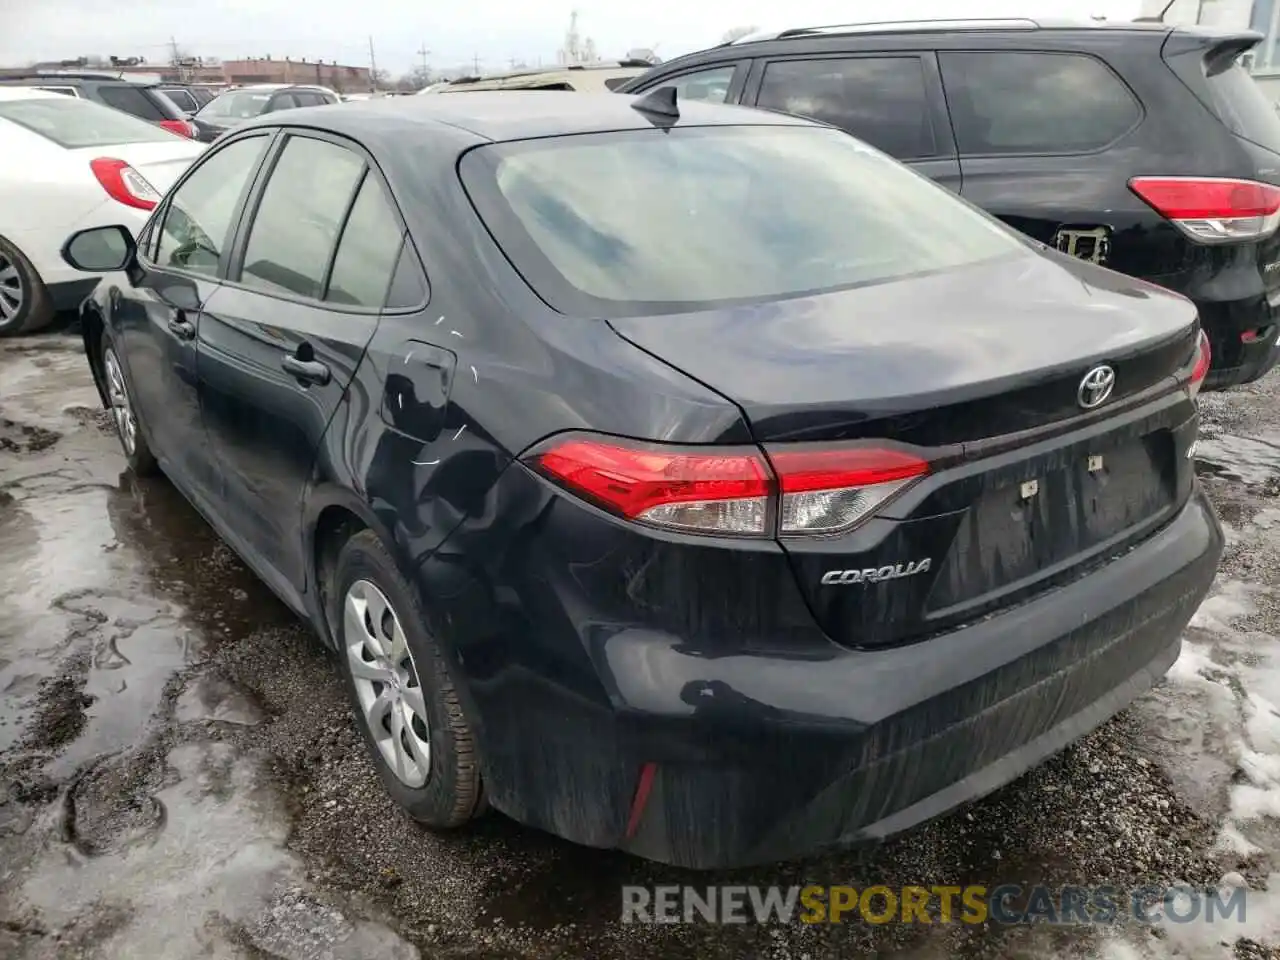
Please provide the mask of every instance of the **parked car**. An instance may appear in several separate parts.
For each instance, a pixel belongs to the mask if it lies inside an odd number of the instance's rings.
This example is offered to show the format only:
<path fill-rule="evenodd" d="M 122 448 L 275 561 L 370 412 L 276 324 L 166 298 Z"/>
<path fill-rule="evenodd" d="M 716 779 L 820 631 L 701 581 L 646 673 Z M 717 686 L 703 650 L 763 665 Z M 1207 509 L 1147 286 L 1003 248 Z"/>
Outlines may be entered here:
<path fill-rule="evenodd" d="M 0 86 L 27 86 L 82 99 L 119 110 L 152 123 L 180 136 L 195 139 L 195 127 L 178 106 L 167 97 L 159 85 L 129 79 L 123 76 L 88 73 L 34 73 L 22 76 L 8 75 L 0 79 Z"/>
<path fill-rule="evenodd" d="M 832 123 L 893 155 L 1049 246 L 1160 284 L 1193 299 L 1213 348 L 1210 388 L 1254 381 L 1275 364 L 1280 330 L 1275 305 L 1280 302 L 1280 163 L 1280 120 L 1239 60 L 1261 36 L 1153 23 L 1063 23 L 1027 20 L 978 20 L 796 28 L 747 38 L 664 63 L 623 88 L 632 93 L 671 85 L 681 98 L 739 103 L 804 115 Z"/>
<path fill-rule="evenodd" d="M 222 93 L 201 109 L 193 118 L 198 138 L 203 142 L 210 143 L 229 130 L 249 120 L 268 113 L 301 107 L 326 105 L 340 102 L 338 95 L 327 88 L 305 85 L 255 84 L 235 88 Z"/>
<path fill-rule="evenodd" d="M 225 136 L 172 190 L 138 241 L 108 228 L 74 233 L 64 250 L 71 265 L 113 273 L 81 311 L 86 354 L 134 471 L 162 469 L 255 571 L 337 651 L 359 724 L 390 795 L 426 825 L 455 827 L 489 806 L 575 841 L 698 868 L 771 860 L 899 831 L 1012 779 L 1126 705 L 1175 662 L 1183 629 L 1213 580 L 1223 533 L 1193 474 L 1197 393 L 1209 368 L 1208 345 L 1186 298 L 1036 244 L 852 137 L 802 118 L 647 96 L 507 92 L 388 100 L 266 115 Z"/>
<path fill-rule="evenodd" d="M 0 337 L 32 332 L 48 325 L 57 310 L 75 308 L 98 281 L 66 266 L 59 252 L 69 230 L 104 224 L 122 224 L 136 232 L 164 191 L 204 148 L 193 140 L 182 138 L 122 112 L 91 102 L 29 87 L 0 85 Z"/>
<path fill-rule="evenodd" d="M 522 69 L 510 72 L 483 76 L 467 76 L 445 84 L 433 85 L 423 90 L 435 93 L 475 92 L 499 90 L 526 90 L 604 92 L 617 90 L 630 80 L 644 73 L 651 65 L 648 61 L 624 60 L 619 62 L 582 65 L 567 65 L 545 68 Z"/>
<path fill-rule="evenodd" d="M 181 85 L 167 84 L 160 87 L 160 91 L 174 103 L 187 116 L 193 115 L 215 98 L 215 92 L 205 87 L 190 85 Z"/>

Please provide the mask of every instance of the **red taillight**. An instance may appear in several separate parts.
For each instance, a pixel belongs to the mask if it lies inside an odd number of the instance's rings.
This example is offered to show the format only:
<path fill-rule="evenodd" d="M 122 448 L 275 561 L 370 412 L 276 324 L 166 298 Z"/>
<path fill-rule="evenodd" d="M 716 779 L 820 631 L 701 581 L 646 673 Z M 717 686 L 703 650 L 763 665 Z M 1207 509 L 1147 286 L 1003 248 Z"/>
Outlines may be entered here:
<path fill-rule="evenodd" d="M 90 162 L 91 170 L 108 195 L 125 205 L 144 210 L 154 209 L 162 197 L 146 179 L 124 161 L 112 158 L 96 158 Z"/>
<path fill-rule="evenodd" d="M 919 457 L 893 449 L 861 448 L 810 450 L 769 447 L 768 452 L 779 479 L 781 492 L 780 533 L 785 536 L 827 534 L 848 530 L 929 471 L 929 464 Z"/>
<path fill-rule="evenodd" d="M 1188 381 L 1188 389 L 1193 399 L 1197 396 L 1208 374 L 1211 364 L 1211 349 L 1209 341 L 1205 333 L 1200 330 L 1196 356 Z"/>
<path fill-rule="evenodd" d="M 928 471 L 927 461 L 899 451 L 875 448 L 819 449 L 782 445 L 768 448 L 768 461 L 756 448 L 672 447 L 579 435 L 555 442 L 528 459 L 540 472 L 577 494 L 622 517 L 669 529 L 726 535 L 763 536 L 776 532 L 785 536 L 828 534 L 847 531 Z"/>
<path fill-rule="evenodd" d="M 1272 235 L 1280 225 L 1280 187 L 1251 180 L 1215 178 L 1165 177 L 1136 177 L 1129 181 L 1130 189 L 1192 239 L 1203 243 L 1218 243 L 1259 239 Z"/>
<path fill-rule="evenodd" d="M 197 134 L 194 124 L 186 120 L 164 120 L 158 122 L 158 126 L 168 131 L 184 137 L 192 139 L 196 138 Z"/>

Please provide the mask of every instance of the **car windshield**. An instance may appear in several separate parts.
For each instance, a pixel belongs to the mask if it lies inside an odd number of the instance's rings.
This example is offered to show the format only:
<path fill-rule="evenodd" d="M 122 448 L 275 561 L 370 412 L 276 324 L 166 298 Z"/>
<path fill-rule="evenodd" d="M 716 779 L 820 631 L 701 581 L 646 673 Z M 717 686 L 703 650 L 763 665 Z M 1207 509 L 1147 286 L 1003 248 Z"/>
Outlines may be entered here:
<path fill-rule="evenodd" d="M 69 149 L 88 148 L 119 144 L 165 141 L 175 135 L 147 122 L 120 111 L 82 100 L 59 95 L 16 100 L 0 100 L 0 119 L 8 120 Z"/>
<path fill-rule="evenodd" d="M 220 95 L 203 107 L 197 115 L 201 118 L 218 119 L 249 119 L 262 115 L 272 95 L 268 92 L 233 92 Z"/>
<path fill-rule="evenodd" d="M 963 266 L 1026 249 L 1009 230 L 885 155 L 836 130 L 815 126 L 765 125 L 658 129 L 531 140 L 482 146 L 466 154 L 459 170 L 481 216 L 516 268 L 543 299 L 562 313 L 606 317 L 678 312 L 817 293 Z"/>

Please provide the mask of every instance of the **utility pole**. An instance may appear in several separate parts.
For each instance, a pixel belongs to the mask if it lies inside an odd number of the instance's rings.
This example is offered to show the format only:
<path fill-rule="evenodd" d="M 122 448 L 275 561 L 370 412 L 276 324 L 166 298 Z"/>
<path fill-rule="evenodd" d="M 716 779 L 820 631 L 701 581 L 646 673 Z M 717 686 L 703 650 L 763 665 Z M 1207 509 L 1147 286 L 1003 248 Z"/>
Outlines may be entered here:
<path fill-rule="evenodd" d="M 175 38 L 172 34 L 170 39 L 171 63 L 175 71 L 179 81 L 185 81 L 186 79 L 180 61 L 179 52 L 179 48 Z"/>
<path fill-rule="evenodd" d="M 370 64 L 370 71 L 371 93 L 377 92 L 377 70 L 373 39 L 371 35 L 368 37 Z"/>
<path fill-rule="evenodd" d="M 478 57 L 478 53 L 473 53 L 473 76 L 479 76 L 480 72 L 479 68 L 480 58 Z"/>
<path fill-rule="evenodd" d="M 426 80 L 429 74 L 428 62 L 427 58 L 431 51 L 425 48 L 425 41 L 417 52 L 421 58 L 422 64 L 421 63 L 424 82 Z"/>

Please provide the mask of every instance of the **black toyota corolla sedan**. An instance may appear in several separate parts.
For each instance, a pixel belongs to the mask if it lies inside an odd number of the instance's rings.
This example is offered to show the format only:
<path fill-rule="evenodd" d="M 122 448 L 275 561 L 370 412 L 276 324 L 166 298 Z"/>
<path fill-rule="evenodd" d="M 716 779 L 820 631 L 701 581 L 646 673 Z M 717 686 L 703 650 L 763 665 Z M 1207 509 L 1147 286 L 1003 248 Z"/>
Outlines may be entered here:
<path fill-rule="evenodd" d="M 895 833 L 1005 783 L 1119 710 L 1164 674 L 1214 573 L 1223 538 L 1192 471 L 1197 395 L 1210 361 L 1193 306 L 1182 297 L 1041 247 L 843 132 L 793 117 L 675 100 L 665 90 L 643 97 L 535 92 L 396 99 L 268 115 L 222 138 L 171 190 L 137 240 L 112 227 L 70 237 L 63 255 L 84 270 L 113 271 L 82 310 L 87 354 L 134 471 L 161 469 L 256 572 L 336 650 L 362 731 L 390 793 L 431 827 L 456 827 L 489 806 L 575 841 L 698 868 L 780 859 Z"/>

